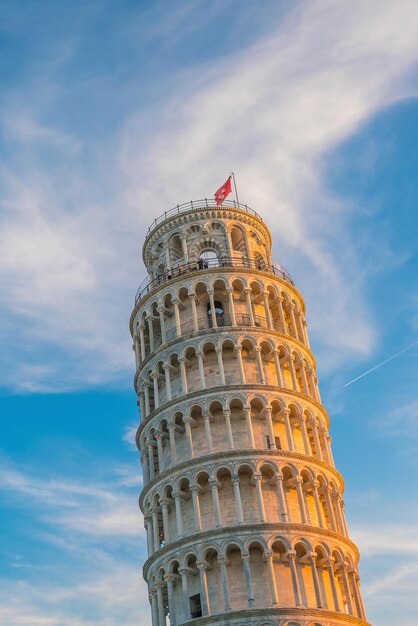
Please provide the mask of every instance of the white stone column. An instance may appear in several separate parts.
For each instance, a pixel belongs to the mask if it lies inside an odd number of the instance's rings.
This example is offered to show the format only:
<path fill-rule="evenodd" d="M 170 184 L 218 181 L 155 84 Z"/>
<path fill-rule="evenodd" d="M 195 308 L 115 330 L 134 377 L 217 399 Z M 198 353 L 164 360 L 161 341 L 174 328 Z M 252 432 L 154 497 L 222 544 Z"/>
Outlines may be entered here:
<path fill-rule="evenodd" d="M 299 339 L 303 344 L 304 342 L 304 334 L 303 325 L 301 317 L 301 313 L 300 310 L 296 310 L 295 313 L 296 322 L 297 328 L 297 335 Z"/>
<path fill-rule="evenodd" d="M 332 497 L 333 502 L 334 500 L 335 506 L 335 510 L 336 510 L 339 529 L 340 534 L 347 536 L 346 533 L 346 528 L 343 517 L 341 507 L 341 498 L 339 494 L 333 494 Z"/>
<path fill-rule="evenodd" d="M 133 348 L 135 356 L 135 362 L 136 368 L 137 370 L 140 365 L 141 361 L 140 357 L 140 353 L 139 338 L 135 335 L 134 340 Z"/>
<path fill-rule="evenodd" d="M 164 498 L 160 500 L 160 503 L 162 512 L 163 526 L 164 540 L 165 544 L 169 543 L 171 539 L 170 537 L 169 520 L 169 509 L 168 511 L 169 504 L 169 500 Z"/>
<path fill-rule="evenodd" d="M 348 567 L 346 563 L 341 563 L 340 570 L 343 583 L 344 591 L 346 599 L 348 614 L 353 615 L 354 614 L 351 595 L 349 584 L 347 571 Z"/>
<path fill-rule="evenodd" d="M 211 614 L 210 611 L 210 607 L 208 590 L 207 579 L 206 571 L 207 567 L 206 563 L 200 562 L 196 564 L 199 571 L 200 580 L 200 584 L 201 594 L 200 592 L 202 612 L 203 616 L 207 616 Z"/>
<path fill-rule="evenodd" d="M 264 555 L 266 559 L 267 566 L 270 586 L 272 598 L 272 602 L 273 606 L 277 606 L 279 604 L 276 584 L 275 577 L 273 562 L 273 555 L 272 551 L 266 551 Z"/>
<path fill-rule="evenodd" d="M 312 456 L 312 452 L 310 444 L 306 426 L 306 421 L 307 419 L 305 415 L 301 415 L 299 418 L 300 425 L 301 431 L 304 447 L 305 454 L 308 456 Z"/>
<path fill-rule="evenodd" d="M 150 592 L 151 609 L 152 613 L 152 626 L 159 626 L 158 608 L 157 597 L 157 593 L 156 589 L 152 589 Z"/>
<path fill-rule="evenodd" d="M 329 461 L 332 466 L 335 467 L 335 464 L 332 452 L 332 446 L 331 448 L 332 440 L 332 439 L 328 434 L 326 438 L 327 448 L 327 452 L 329 457 Z"/>
<path fill-rule="evenodd" d="M 160 431 L 156 431 L 154 435 L 155 438 L 157 443 L 157 448 L 158 462 L 159 470 L 160 474 L 162 472 L 164 468 L 163 449 L 163 435 Z"/>
<path fill-rule="evenodd" d="M 326 566 L 328 570 L 332 593 L 335 611 L 341 611 L 337 589 L 335 580 L 334 563 L 335 559 L 331 557 L 327 560 Z"/>
<path fill-rule="evenodd" d="M 239 482 L 239 476 L 232 476 L 232 480 L 234 492 L 235 506 L 236 507 L 237 521 L 238 525 L 243 524 L 244 522 L 242 507 L 240 491 Z"/>
<path fill-rule="evenodd" d="M 287 328 L 285 320 L 283 302 L 284 302 L 284 298 L 279 296 L 278 301 L 278 307 L 280 324 L 281 328 L 281 332 L 284 334 L 287 334 Z"/>
<path fill-rule="evenodd" d="M 262 475 L 254 472 L 254 477 L 253 475 L 256 491 L 257 499 L 260 521 L 263 524 L 266 520 L 265 510 L 263 497 L 262 486 Z"/>
<path fill-rule="evenodd" d="M 289 366 L 292 382 L 292 386 L 294 391 L 298 391 L 298 387 L 295 369 L 294 363 L 295 359 L 294 355 L 290 355 L 289 360 Z"/>
<path fill-rule="evenodd" d="M 251 299 L 251 289 L 247 288 L 244 291 L 246 295 L 246 300 L 247 310 L 250 320 L 250 325 L 255 327 L 255 323 L 253 311 Z"/>
<path fill-rule="evenodd" d="M 317 557 L 316 553 L 309 553 L 309 559 L 311 566 L 312 576 L 314 588 L 316 603 L 318 608 L 323 608 L 323 601 L 321 595 L 321 591 L 319 581 L 318 573 L 316 565 L 316 561 Z"/>
<path fill-rule="evenodd" d="M 176 626 L 175 604 L 174 599 L 174 585 L 176 578 L 174 574 L 165 574 L 165 579 L 167 586 L 168 602 L 168 606 L 170 621 L 170 626 Z"/>
<path fill-rule="evenodd" d="M 315 445 L 316 450 L 316 454 L 319 460 L 323 460 L 322 450 L 321 448 L 320 441 L 318 433 L 318 425 L 316 420 L 311 420 L 311 426 L 313 434 Z"/>
<path fill-rule="evenodd" d="M 282 473 L 278 473 L 276 476 L 276 486 L 279 503 L 280 511 L 280 515 L 282 523 L 286 523 L 289 521 L 289 517 L 287 505 L 283 486 L 283 482 L 284 478 Z"/>
<path fill-rule="evenodd" d="M 222 352 L 222 348 L 218 347 L 214 350 L 216 351 L 218 366 L 219 371 L 220 383 L 223 387 L 225 384 L 225 376 L 223 362 Z"/>
<path fill-rule="evenodd" d="M 242 554 L 241 556 L 244 566 L 244 572 L 246 588 L 247 598 L 249 608 L 252 608 L 254 605 L 254 594 L 253 589 L 251 572 L 250 565 L 250 554 Z"/>
<path fill-rule="evenodd" d="M 215 527 L 221 527 L 222 525 L 221 512 L 220 507 L 218 487 L 219 485 L 217 479 L 210 479 L 209 483 L 211 487 L 212 499 L 214 508 L 215 518 Z"/>
<path fill-rule="evenodd" d="M 159 622 L 159 626 L 166 626 L 165 612 L 164 607 L 162 588 L 163 587 L 162 583 L 158 583 L 157 586 L 157 596 L 158 606 Z"/>
<path fill-rule="evenodd" d="M 182 236 L 181 238 L 182 250 L 185 263 L 188 263 L 189 261 L 188 251 L 187 242 L 187 238 L 186 236 Z"/>
<path fill-rule="evenodd" d="M 192 438 L 191 421 L 191 417 L 184 416 L 183 419 L 185 426 L 186 437 L 189 449 L 190 456 L 193 458 L 194 456 L 193 442 Z"/>
<path fill-rule="evenodd" d="M 259 373 L 260 383 L 262 384 L 266 384 L 266 379 L 263 365 L 261 351 L 262 351 L 261 347 L 257 346 L 256 348 L 255 346 L 256 358 L 257 368 Z"/>
<path fill-rule="evenodd" d="M 297 476 L 295 479 L 295 483 L 298 499 L 301 516 L 301 520 L 302 524 L 307 524 L 307 515 L 304 496 L 303 491 L 302 484 L 303 486 L 303 480 L 301 476 Z"/>
<path fill-rule="evenodd" d="M 241 355 L 242 346 L 238 345 L 234 347 L 237 353 L 237 360 L 240 377 L 240 383 L 244 385 L 246 384 L 245 373 L 243 365 L 242 354 Z"/>
<path fill-rule="evenodd" d="M 154 398 L 154 407 L 156 410 L 159 406 L 159 397 L 158 380 L 158 376 L 156 372 L 152 372 L 151 377 L 153 382 Z"/>
<path fill-rule="evenodd" d="M 312 489 L 315 505 L 318 521 L 319 526 L 323 528 L 324 527 L 323 514 L 322 508 L 319 497 L 318 490 L 319 485 L 319 481 L 315 480 L 312 483 Z"/>
<path fill-rule="evenodd" d="M 291 320 L 292 335 L 296 338 L 297 338 L 297 333 L 295 317 L 294 310 L 295 310 L 295 306 L 292 302 L 289 307 L 290 320 Z"/>
<path fill-rule="evenodd" d="M 236 320 L 234 303 L 233 294 L 233 288 L 227 288 L 228 299 L 229 305 L 229 309 L 231 320 L 231 324 L 236 327 Z"/>
<path fill-rule="evenodd" d="M 177 528 L 177 535 L 179 539 L 183 537 L 182 513 L 181 510 L 181 494 L 178 492 L 174 492 L 173 495 L 175 503 L 176 522 Z"/>
<path fill-rule="evenodd" d="M 212 290 L 208 290 L 209 300 L 210 304 L 211 316 L 212 328 L 217 328 L 216 312 L 214 300 L 214 291 Z"/>
<path fill-rule="evenodd" d="M 294 596 L 295 600 L 295 604 L 298 609 L 303 607 L 301 596 L 300 588 L 297 574 L 296 565 L 296 552 L 292 550 L 287 552 L 287 555 L 291 572 L 291 574 Z"/>
<path fill-rule="evenodd" d="M 263 303 L 265 311 L 266 320 L 268 329 L 270 330 L 274 330 L 274 326 L 272 320 L 269 304 L 268 297 L 268 292 L 263 292 Z"/>
<path fill-rule="evenodd" d="M 152 516 L 153 530 L 154 546 L 154 550 L 155 552 L 159 550 L 160 548 L 159 525 L 158 524 L 158 512 L 155 506 L 151 510 Z"/>
<path fill-rule="evenodd" d="M 192 499 L 194 515 L 194 523 L 196 531 L 201 532 L 202 530 L 201 516 L 198 489 L 198 485 L 191 485 L 190 490 L 192 494 Z"/>
<path fill-rule="evenodd" d="M 144 486 L 149 482 L 150 478 L 149 474 L 148 457 L 146 453 L 146 452 L 142 453 L 141 454 L 141 461 L 143 476 L 143 480 Z"/>
<path fill-rule="evenodd" d="M 189 598 L 188 583 L 188 577 L 189 571 L 187 568 L 179 569 L 182 581 L 183 599 L 183 617 L 184 621 L 188 621 L 191 617 L 190 608 Z"/>
<path fill-rule="evenodd" d="M 303 391 L 306 396 L 310 397 L 310 394 L 308 382 L 305 368 L 305 364 L 303 360 L 300 366 L 301 368 L 301 372 L 303 388 Z"/>
<path fill-rule="evenodd" d="M 224 611 L 228 613 L 231 609 L 229 591 L 229 585 L 228 581 L 227 568 L 226 564 L 227 562 L 226 558 L 222 558 L 218 557 L 218 563 L 220 567 L 221 580 L 224 600 Z"/>
<path fill-rule="evenodd" d="M 166 343 L 166 331 L 165 322 L 164 311 L 164 307 L 159 307 L 157 310 L 159 314 L 160 321 L 161 335 L 161 340 L 162 344 Z"/>
<path fill-rule="evenodd" d="M 284 387 L 283 377 L 281 369 L 280 362 L 279 351 L 276 349 L 273 350 L 273 355 L 275 366 L 278 385 L 280 387 Z"/>
<path fill-rule="evenodd" d="M 211 431 L 210 420 L 210 414 L 206 412 L 203 416 L 204 420 L 205 432 L 206 440 L 208 448 L 208 452 L 210 455 L 213 451 L 213 447 Z"/>
<path fill-rule="evenodd" d="M 227 227 L 225 230 L 226 235 L 226 239 L 228 254 L 229 257 L 232 258 L 233 254 L 232 255 L 233 249 L 231 235 L 231 227 Z"/>
<path fill-rule="evenodd" d="M 234 450 L 234 445 L 233 436 L 230 418 L 231 411 L 229 409 L 227 410 L 223 410 L 223 414 L 225 419 L 226 428 L 228 444 L 230 450 Z"/>
<path fill-rule="evenodd" d="M 177 452 L 176 445 L 175 432 L 176 428 L 175 424 L 169 424 L 168 427 L 170 444 L 171 454 L 172 463 L 174 466 L 177 462 Z"/>
<path fill-rule="evenodd" d="M 148 450 L 149 468 L 150 478 L 151 480 L 155 477 L 155 473 L 154 452 L 154 445 L 150 442 L 148 442 L 147 445 Z"/>
<path fill-rule="evenodd" d="M 173 299 L 172 302 L 173 305 L 175 322 L 177 338 L 181 336 L 181 325 L 179 307 L 179 303 L 177 299 Z"/>
<path fill-rule="evenodd" d="M 153 324 L 153 320 L 152 315 L 151 315 L 146 318 L 146 320 L 148 324 L 149 340 L 150 344 L 150 352 L 151 354 L 154 350 L 154 339 Z"/>
<path fill-rule="evenodd" d="M 295 451 L 295 446 L 292 429 L 290 421 L 290 410 L 288 409 L 284 409 L 283 411 L 286 434 L 288 442 L 288 447 L 290 451 Z"/>
<path fill-rule="evenodd" d="M 145 515 L 145 521 L 144 519 L 147 536 L 147 543 L 148 557 L 149 557 L 153 554 L 154 550 L 154 541 L 153 534 L 152 517 L 149 515 Z"/>
<path fill-rule="evenodd" d="M 249 447 L 252 449 L 256 448 L 255 447 L 253 428 L 252 422 L 251 411 L 251 407 L 245 406 L 244 409 L 247 428 L 247 431 L 249 443 Z"/>
<path fill-rule="evenodd" d="M 202 352 L 198 351 L 196 353 L 198 364 L 199 375 L 199 379 L 200 385 L 202 389 L 206 389 L 205 375 L 204 371 L 203 356 Z"/>
<path fill-rule="evenodd" d="M 146 357 L 145 343 L 144 332 L 144 327 L 145 326 L 141 325 L 139 327 L 140 338 L 141 356 L 141 360 L 144 361 Z"/>
<path fill-rule="evenodd" d="M 170 371 L 171 367 L 169 363 L 164 363 L 163 366 L 164 371 L 165 375 L 166 393 L 167 400 L 168 402 L 172 400 L 171 379 Z"/>
<path fill-rule="evenodd" d="M 366 616 L 364 606 L 362 599 L 360 587 L 360 577 L 357 571 L 353 571 L 353 581 L 355 586 L 356 592 L 356 601 L 358 605 L 359 613 L 359 617 L 364 620 L 366 620 Z"/>
<path fill-rule="evenodd" d="M 138 395 L 139 399 L 140 412 L 140 416 L 141 422 L 145 421 L 146 416 L 145 403 L 144 391 L 139 391 Z"/>
<path fill-rule="evenodd" d="M 305 319 L 303 319 L 303 326 L 304 338 L 304 342 L 309 349 L 310 349 L 309 338 L 308 339 L 307 327 L 307 323 Z"/>
<path fill-rule="evenodd" d="M 151 383 L 148 381 L 144 381 L 143 384 L 145 403 L 145 417 L 148 417 L 151 411 L 150 406 L 149 387 Z"/>
<path fill-rule="evenodd" d="M 187 395 L 188 393 L 187 374 L 186 376 L 185 358 L 181 357 L 177 360 L 179 361 L 181 378 L 182 385 L 182 389 L 183 393 Z"/>
<path fill-rule="evenodd" d="M 192 293 L 189 297 L 191 304 L 192 311 L 193 323 L 194 330 L 196 333 L 199 329 L 197 312 L 196 303 L 196 295 Z"/>
<path fill-rule="evenodd" d="M 335 532 L 337 531 L 337 527 L 336 522 L 334 511 L 331 499 L 331 488 L 329 487 L 325 487 L 323 491 L 325 498 L 327 506 L 327 510 L 328 514 L 330 520 L 331 530 Z"/>
<path fill-rule="evenodd" d="M 272 408 L 270 407 L 266 407 L 265 410 L 266 420 L 268 432 L 269 432 L 270 446 L 271 449 L 276 449 L 275 437 L 274 428 L 272 417 Z"/>

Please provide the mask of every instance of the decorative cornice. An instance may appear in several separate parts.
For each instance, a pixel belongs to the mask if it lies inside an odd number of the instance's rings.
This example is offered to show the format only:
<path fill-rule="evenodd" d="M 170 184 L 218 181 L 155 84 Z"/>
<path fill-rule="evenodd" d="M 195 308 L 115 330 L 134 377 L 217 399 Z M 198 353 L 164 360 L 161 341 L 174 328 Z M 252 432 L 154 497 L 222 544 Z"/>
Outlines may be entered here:
<path fill-rule="evenodd" d="M 368 622 L 357 617 L 345 613 L 332 611 L 325 609 L 281 607 L 280 608 L 250 609 L 231 611 L 227 613 L 221 613 L 199 618 L 195 618 L 186 622 L 182 622 L 182 626 L 198 626 L 217 625 L 222 626 L 226 624 L 233 626 L 244 623 L 248 626 L 255 626 L 257 618 L 268 620 L 272 618 L 281 620 L 277 624 L 282 624 L 284 620 L 299 620 L 303 618 L 307 624 L 313 622 L 323 622 L 323 620 L 327 620 L 335 626 L 372 626 Z"/>

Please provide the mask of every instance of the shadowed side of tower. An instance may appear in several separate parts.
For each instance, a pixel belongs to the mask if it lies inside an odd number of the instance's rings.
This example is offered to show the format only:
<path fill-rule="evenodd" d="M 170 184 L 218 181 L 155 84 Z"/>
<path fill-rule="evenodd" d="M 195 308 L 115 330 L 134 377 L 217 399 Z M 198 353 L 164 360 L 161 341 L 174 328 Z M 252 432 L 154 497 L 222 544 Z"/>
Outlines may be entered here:
<path fill-rule="evenodd" d="M 358 570 L 359 552 L 348 536 L 343 499 L 344 482 L 334 465 L 330 444 L 328 416 L 320 401 L 314 357 L 309 346 L 303 299 L 286 270 L 271 259 L 271 234 L 261 218 L 246 206 L 227 201 L 219 208 L 207 200 L 183 205 L 165 214 L 149 228 L 142 253 L 149 277 L 139 289 L 130 322 L 137 367 L 134 381 L 142 418 L 137 435 L 145 483 L 140 498 L 147 533 L 148 555 L 143 574 L 149 588 L 153 626 L 192 624 L 275 626 L 334 626 L 367 624 L 360 592 Z"/>

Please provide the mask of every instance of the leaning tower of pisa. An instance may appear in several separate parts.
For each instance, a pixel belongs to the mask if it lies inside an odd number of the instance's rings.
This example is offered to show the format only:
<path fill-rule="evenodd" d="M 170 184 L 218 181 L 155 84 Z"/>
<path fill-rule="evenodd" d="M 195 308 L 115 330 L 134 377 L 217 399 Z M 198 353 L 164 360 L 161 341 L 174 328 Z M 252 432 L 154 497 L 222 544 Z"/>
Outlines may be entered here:
<path fill-rule="evenodd" d="M 342 477 L 335 468 L 330 445 L 329 417 L 321 402 L 315 370 L 315 360 L 309 346 L 304 301 L 286 270 L 272 261 L 270 232 L 261 217 L 248 207 L 228 201 L 218 206 L 207 200 L 180 205 L 152 223 L 143 245 L 143 258 L 149 276 L 138 291 L 130 322 L 136 360 L 135 384 L 141 419 L 137 434 L 144 479 L 139 503 L 145 519 L 148 549 L 143 575 L 148 585 L 153 626 L 183 625 L 254 626 L 334 626 L 367 624 L 359 586 L 358 549 L 349 538 L 344 511 Z"/>

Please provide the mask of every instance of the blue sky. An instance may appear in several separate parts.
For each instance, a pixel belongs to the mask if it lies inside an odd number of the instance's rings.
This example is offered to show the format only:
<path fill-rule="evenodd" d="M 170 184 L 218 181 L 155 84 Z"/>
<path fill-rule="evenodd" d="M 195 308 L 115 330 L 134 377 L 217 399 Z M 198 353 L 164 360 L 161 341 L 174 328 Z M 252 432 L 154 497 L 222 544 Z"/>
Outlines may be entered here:
<path fill-rule="evenodd" d="M 0 341 L 2 439 L 0 446 L 0 624 L 27 626 L 150 625 L 148 602 L 140 570 L 145 552 L 144 532 L 136 502 L 140 484 L 138 456 L 132 441 L 138 414 L 132 385 L 133 357 L 127 324 L 136 288 L 145 275 L 139 252 L 147 226 L 154 217 L 178 203 L 211 195 L 232 169 L 236 172 L 241 200 L 260 212 L 273 230 L 276 260 L 288 268 L 306 300 L 311 341 L 317 360 L 323 402 L 331 415 L 334 456 L 346 482 L 346 508 L 351 533 L 361 549 L 362 588 L 369 620 L 377 626 L 415 626 L 418 567 L 417 445 L 418 436 L 418 324 L 417 247 L 418 11 L 415 0 L 277 2 L 244 0 L 66 3 L 1 1 L 0 108 Z M 350 385 L 345 384 L 409 345 L 409 350 Z"/>

